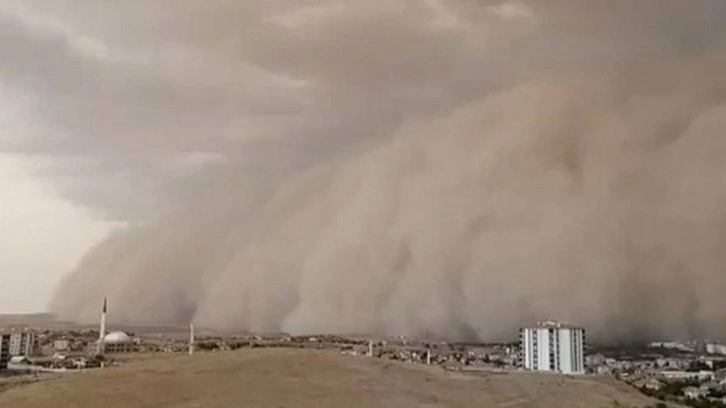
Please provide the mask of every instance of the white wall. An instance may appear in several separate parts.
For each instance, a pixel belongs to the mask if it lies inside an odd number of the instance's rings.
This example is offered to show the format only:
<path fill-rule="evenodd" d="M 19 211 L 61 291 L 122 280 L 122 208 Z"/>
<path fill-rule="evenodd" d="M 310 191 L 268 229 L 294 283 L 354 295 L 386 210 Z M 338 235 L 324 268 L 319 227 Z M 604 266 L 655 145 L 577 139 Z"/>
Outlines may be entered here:
<path fill-rule="evenodd" d="M 560 371 L 564 373 L 569 373 L 573 371 L 573 360 L 572 356 L 573 350 L 573 345 L 572 338 L 573 332 L 569 329 L 558 329 L 559 341 Z"/>
<path fill-rule="evenodd" d="M 550 366 L 549 349 L 551 340 L 547 329 L 537 329 L 538 341 L 538 371 L 551 371 Z"/>

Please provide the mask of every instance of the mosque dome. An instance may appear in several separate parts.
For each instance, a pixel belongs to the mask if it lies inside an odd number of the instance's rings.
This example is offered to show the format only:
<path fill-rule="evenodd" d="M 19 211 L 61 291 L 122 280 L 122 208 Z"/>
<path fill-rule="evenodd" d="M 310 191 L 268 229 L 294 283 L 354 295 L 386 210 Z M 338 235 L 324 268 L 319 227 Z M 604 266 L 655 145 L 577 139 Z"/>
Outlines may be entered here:
<path fill-rule="evenodd" d="M 131 342 L 131 339 L 126 333 L 118 331 L 119 332 L 114 332 L 110 333 L 104 337 L 104 342 L 108 344 L 127 343 Z"/>

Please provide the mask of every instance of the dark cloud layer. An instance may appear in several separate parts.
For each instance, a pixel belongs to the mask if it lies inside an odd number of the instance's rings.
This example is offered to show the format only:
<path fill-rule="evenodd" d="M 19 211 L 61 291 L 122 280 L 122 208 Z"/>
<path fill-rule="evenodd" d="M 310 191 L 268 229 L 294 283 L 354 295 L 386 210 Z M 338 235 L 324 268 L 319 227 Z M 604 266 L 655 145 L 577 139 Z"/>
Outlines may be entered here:
<path fill-rule="evenodd" d="M 649 336 L 723 336 L 726 245 L 726 138 L 726 7 L 722 1 L 500 2 L 455 0 L 176 2 L 57 0 L 43 2 L 0 2 L 0 80 L 4 88 L 27 96 L 34 127 L 24 140 L 0 139 L 2 150 L 31 152 L 45 158 L 37 172 L 49 176 L 69 199 L 130 225 L 90 251 L 60 285 L 50 307 L 67 319 L 94 320 L 101 294 L 110 296 L 116 320 L 140 323 L 196 323 L 232 330 L 312 332 L 369 332 L 466 338 L 508 338 L 518 324 L 552 316 L 584 325 L 596 336 L 609 340 Z"/>

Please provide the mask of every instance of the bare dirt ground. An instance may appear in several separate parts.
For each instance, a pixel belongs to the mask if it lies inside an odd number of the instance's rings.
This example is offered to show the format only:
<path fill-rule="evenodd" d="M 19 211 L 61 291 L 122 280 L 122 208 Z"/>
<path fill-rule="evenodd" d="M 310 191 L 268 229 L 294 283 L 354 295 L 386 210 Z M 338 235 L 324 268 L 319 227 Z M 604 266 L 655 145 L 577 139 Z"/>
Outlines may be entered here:
<path fill-rule="evenodd" d="M 0 408 L 210 408 L 267 407 L 276 408 L 337 407 L 496 407 L 529 408 L 547 407 L 560 408 L 606 408 L 614 406 L 616 399 L 622 406 L 645 407 L 655 403 L 625 385 L 610 379 L 591 377 L 572 377 L 523 373 L 493 374 L 464 374 L 447 372 L 436 367 L 341 355 L 335 352 L 283 349 L 257 349 L 135 361 L 117 368 L 110 368 L 17 387 L 0 394 Z"/>
<path fill-rule="evenodd" d="M 30 384 L 36 382 L 59 378 L 60 376 L 56 374 L 43 373 L 35 374 L 28 374 L 7 376 L 5 373 L 0 373 L 0 393 L 9 389 L 20 386 Z"/>

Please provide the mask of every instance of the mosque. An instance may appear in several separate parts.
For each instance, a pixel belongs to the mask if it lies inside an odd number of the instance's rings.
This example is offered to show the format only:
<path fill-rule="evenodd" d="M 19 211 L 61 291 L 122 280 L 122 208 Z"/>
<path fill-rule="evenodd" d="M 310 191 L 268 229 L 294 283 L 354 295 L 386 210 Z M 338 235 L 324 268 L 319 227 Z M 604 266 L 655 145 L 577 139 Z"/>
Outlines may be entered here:
<path fill-rule="evenodd" d="M 132 338 L 125 333 L 120 331 L 117 331 L 106 334 L 106 323 L 107 301 L 104 297 L 104 301 L 101 318 L 99 334 L 99 338 L 96 343 L 96 354 L 98 355 L 122 353 L 128 353 L 134 351 L 134 343 Z"/>
<path fill-rule="evenodd" d="M 103 344 L 103 352 L 107 354 L 122 353 L 126 353 L 134 351 L 134 343 L 132 339 L 125 333 L 120 331 L 116 331 L 108 334 L 104 337 Z"/>

